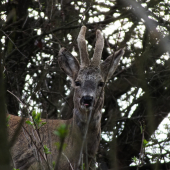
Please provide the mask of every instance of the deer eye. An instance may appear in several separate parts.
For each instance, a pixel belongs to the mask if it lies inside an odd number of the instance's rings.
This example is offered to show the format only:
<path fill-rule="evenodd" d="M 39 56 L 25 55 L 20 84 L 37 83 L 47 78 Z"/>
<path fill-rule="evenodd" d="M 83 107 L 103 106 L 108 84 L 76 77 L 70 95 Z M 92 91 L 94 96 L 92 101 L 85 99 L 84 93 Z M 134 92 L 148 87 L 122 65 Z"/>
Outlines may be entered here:
<path fill-rule="evenodd" d="M 101 87 L 105 86 L 104 85 L 104 82 L 99 82 L 98 86 Z"/>
<path fill-rule="evenodd" d="M 75 85 L 77 86 L 81 86 L 81 82 L 79 81 L 75 81 Z"/>

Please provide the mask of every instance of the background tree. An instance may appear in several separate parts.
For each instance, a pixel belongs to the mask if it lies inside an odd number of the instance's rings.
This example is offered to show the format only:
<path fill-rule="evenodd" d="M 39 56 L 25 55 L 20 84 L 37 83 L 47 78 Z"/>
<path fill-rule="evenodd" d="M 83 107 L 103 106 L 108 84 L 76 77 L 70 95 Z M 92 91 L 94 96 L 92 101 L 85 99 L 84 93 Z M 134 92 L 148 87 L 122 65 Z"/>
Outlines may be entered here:
<path fill-rule="evenodd" d="M 100 145 L 96 160 L 98 168 L 103 170 L 108 169 L 141 169 L 145 168 L 156 169 L 169 169 L 169 152 L 168 148 L 170 137 L 167 133 L 164 139 L 159 139 L 155 133 L 158 127 L 170 111 L 170 106 L 169 102 L 170 98 L 170 62 L 169 58 L 170 44 L 170 38 L 169 34 L 170 28 L 170 5 L 169 1 L 163 0 L 114 0 L 74 1 L 68 0 L 62 1 L 48 0 L 24 0 L 7 1 L 5 0 L 0 2 L 0 28 L 0 40 L 1 63 L 3 69 L 6 93 L 6 106 L 9 114 L 26 116 L 24 108 L 30 113 L 35 109 L 39 109 L 44 118 L 56 119 L 57 118 L 68 119 L 72 117 L 72 111 L 73 105 L 72 98 L 73 92 L 70 88 L 70 84 L 66 76 L 60 69 L 57 62 L 57 57 L 60 47 L 64 46 L 76 56 L 78 57 L 78 49 L 76 40 L 81 26 L 86 25 L 88 29 L 86 36 L 88 42 L 89 54 L 93 55 L 93 49 L 95 41 L 95 29 L 101 29 L 105 34 L 105 45 L 102 58 L 105 59 L 105 57 L 122 47 L 126 47 L 126 52 L 116 72 L 110 81 L 106 84 L 105 101 L 102 120 L 102 136 Z M 128 166 L 133 162 L 135 167 Z M 168 123 L 165 128 L 169 130 Z"/>

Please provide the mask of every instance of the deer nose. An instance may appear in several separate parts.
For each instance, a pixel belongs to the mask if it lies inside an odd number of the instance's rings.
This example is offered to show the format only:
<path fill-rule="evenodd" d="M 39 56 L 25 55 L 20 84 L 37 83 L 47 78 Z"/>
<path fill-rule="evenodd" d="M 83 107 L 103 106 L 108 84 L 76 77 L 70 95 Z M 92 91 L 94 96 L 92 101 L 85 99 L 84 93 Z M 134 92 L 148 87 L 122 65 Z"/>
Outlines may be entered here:
<path fill-rule="evenodd" d="M 80 100 L 81 104 L 82 104 L 87 107 L 90 107 L 91 106 L 93 101 L 93 97 L 91 96 L 84 96 L 81 98 L 81 102 Z"/>

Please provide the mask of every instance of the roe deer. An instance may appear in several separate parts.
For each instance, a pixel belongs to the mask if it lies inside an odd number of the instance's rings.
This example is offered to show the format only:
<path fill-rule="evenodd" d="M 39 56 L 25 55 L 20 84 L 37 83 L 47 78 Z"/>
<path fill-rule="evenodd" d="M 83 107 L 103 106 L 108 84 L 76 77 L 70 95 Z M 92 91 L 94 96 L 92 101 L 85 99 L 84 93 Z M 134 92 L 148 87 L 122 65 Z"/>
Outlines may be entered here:
<path fill-rule="evenodd" d="M 59 151 L 54 144 L 59 141 L 59 137 L 53 134 L 54 130 L 62 124 L 66 124 L 69 131 L 65 139 L 64 143 L 66 143 L 66 148 L 61 151 L 60 159 L 54 169 L 63 170 L 75 170 L 80 169 L 80 163 L 84 159 L 86 169 L 94 169 L 94 158 L 99 146 L 101 131 L 101 120 L 102 114 L 101 110 L 104 102 L 104 89 L 105 83 L 113 74 L 116 69 L 121 57 L 124 53 L 124 49 L 121 49 L 108 57 L 106 60 L 100 63 L 102 52 L 104 45 L 104 39 L 99 29 L 96 32 L 96 42 L 93 56 L 91 62 L 88 56 L 87 48 L 85 39 L 86 27 L 82 26 L 77 39 L 80 56 L 80 66 L 77 59 L 70 54 L 66 49 L 62 48 L 60 49 L 58 58 L 59 64 L 63 71 L 70 77 L 74 93 L 73 102 L 74 100 L 73 118 L 69 120 L 48 120 L 46 125 L 42 126 L 39 131 L 41 142 L 34 141 L 37 137 L 35 130 L 28 125 L 24 123 L 22 128 L 18 135 L 15 143 L 11 150 L 12 157 L 15 168 L 22 170 L 34 168 L 37 170 L 40 162 L 42 169 L 51 169 L 52 161 L 56 162 L 59 155 Z M 18 123 L 22 118 L 11 115 L 9 123 L 9 133 L 10 137 L 13 135 Z M 43 158 L 42 143 L 50 147 L 51 154 L 48 154 L 47 159 L 49 166 L 46 166 L 45 159 Z"/>

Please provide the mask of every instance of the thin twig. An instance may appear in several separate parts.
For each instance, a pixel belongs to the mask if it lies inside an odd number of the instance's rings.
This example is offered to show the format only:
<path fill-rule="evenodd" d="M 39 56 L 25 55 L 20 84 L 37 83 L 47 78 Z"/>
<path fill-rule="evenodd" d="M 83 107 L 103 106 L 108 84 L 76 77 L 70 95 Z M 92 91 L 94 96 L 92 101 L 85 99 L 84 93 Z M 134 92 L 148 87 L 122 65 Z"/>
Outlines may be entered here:
<path fill-rule="evenodd" d="M 47 163 L 46 159 L 40 150 L 42 148 L 37 148 L 39 147 L 35 144 L 37 143 L 33 141 L 35 140 L 32 139 L 32 137 L 24 126 L 22 126 L 23 128 L 26 132 L 30 138 L 32 143 L 33 143 L 37 150 L 40 154 L 44 160 L 47 165 L 48 169 L 50 170 L 50 168 L 48 162 Z"/>
<path fill-rule="evenodd" d="M 26 106 L 26 104 L 25 104 L 14 94 L 8 90 L 6 91 L 8 92 L 14 96 L 23 106 Z"/>
<path fill-rule="evenodd" d="M 0 30 L 11 42 L 14 46 L 17 51 L 23 56 L 26 58 L 29 58 L 27 57 L 26 56 L 26 55 L 22 53 L 12 40 L 1 28 Z"/>
<path fill-rule="evenodd" d="M 41 92 L 51 93 L 52 94 L 56 94 L 60 95 L 65 102 L 66 102 L 70 109 L 71 107 L 68 102 L 65 98 L 60 92 L 56 92 L 44 90 L 41 90 Z M 53 104 L 51 105 L 56 106 L 51 102 L 49 100 L 50 104 Z"/>
<path fill-rule="evenodd" d="M 22 118 L 20 122 L 16 124 L 18 124 L 18 125 L 13 136 L 12 137 L 12 138 L 9 143 L 9 148 L 12 148 L 17 137 L 19 133 L 24 122 L 25 118 Z"/>
<path fill-rule="evenodd" d="M 71 164 L 71 163 L 66 155 L 62 152 L 62 155 L 66 158 L 69 163 L 72 170 L 74 170 Z"/>

